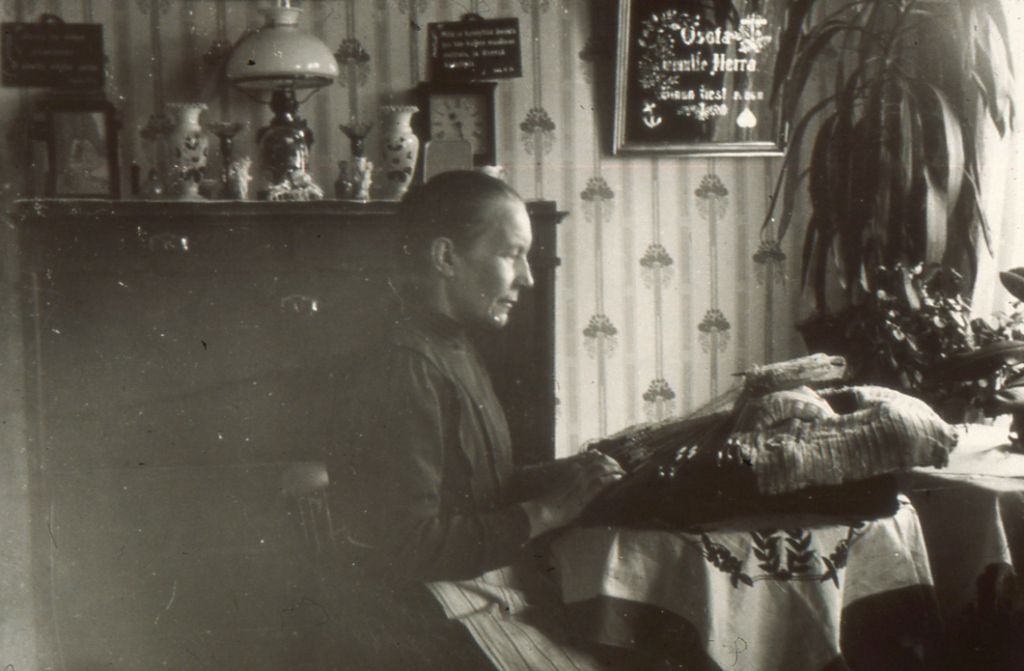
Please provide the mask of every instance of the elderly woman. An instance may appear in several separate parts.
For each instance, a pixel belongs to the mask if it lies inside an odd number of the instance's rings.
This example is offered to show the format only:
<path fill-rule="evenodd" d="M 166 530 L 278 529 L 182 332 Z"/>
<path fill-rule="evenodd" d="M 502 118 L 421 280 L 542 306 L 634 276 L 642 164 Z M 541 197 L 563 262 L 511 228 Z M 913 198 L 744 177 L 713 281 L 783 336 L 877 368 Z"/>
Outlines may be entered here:
<path fill-rule="evenodd" d="M 531 539 L 572 522 L 602 489 L 622 475 L 617 462 L 595 452 L 519 471 L 513 469 L 509 430 L 483 363 L 465 335 L 466 328 L 498 329 L 505 326 L 521 293 L 534 284 L 527 258 L 532 239 L 530 219 L 522 199 L 504 182 L 474 171 L 445 172 L 407 194 L 399 208 L 398 264 L 405 276 L 396 288 L 401 302 L 386 332 L 370 349 L 350 387 L 356 394 L 349 439 L 338 489 L 347 499 L 345 562 L 356 566 L 362 587 L 375 586 L 393 637 L 373 638 L 374 659 L 359 662 L 366 668 L 490 668 L 465 628 L 449 619 L 424 584 L 477 578 L 487 572 L 524 563 L 524 547 Z M 373 619 L 368 610 L 359 617 Z"/>

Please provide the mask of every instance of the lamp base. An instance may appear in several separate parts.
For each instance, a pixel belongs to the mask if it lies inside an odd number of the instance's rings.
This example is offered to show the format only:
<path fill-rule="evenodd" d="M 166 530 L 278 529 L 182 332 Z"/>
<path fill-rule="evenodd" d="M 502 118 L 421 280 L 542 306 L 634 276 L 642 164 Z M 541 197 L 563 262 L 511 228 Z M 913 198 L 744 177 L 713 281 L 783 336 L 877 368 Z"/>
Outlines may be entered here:
<path fill-rule="evenodd" d="M 311 201 L 323 199 L 324 193 L 320 187 L 314 183 L 311 177 L 303 171 L 296 171 L 284 181 L 270 186 L 266 191 L 263 199 L 271 201 Z"/>
<path fill-rule="evenodd" d="M 273 90 L 270 105 L 274 115 L 269 125 L 258 130 L 256 139 L 260 146 L 262 170 L 269 186 L 265 192 L 261 191 L 261 198 L 269 200 L 315 200 L 323 198 L 323 192 L 307 172 L 310 148 L 314 141 L 312 133 L 305 120 L 298 118 L 298 102 L 293 88 Z"/>

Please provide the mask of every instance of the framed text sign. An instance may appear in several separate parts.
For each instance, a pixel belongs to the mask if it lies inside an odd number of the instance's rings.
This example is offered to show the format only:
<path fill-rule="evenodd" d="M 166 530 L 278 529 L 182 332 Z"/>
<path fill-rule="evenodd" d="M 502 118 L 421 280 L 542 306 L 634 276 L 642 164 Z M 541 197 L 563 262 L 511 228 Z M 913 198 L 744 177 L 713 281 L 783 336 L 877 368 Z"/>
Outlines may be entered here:
<path fill-rule="evenodd" d="M 56 89 L 101 89 L 104 81 L 104 61 L 102 24 L 67 24 L 57 19 L 31 23 L 3 23 L 0 53 L 0 74 L 4 86 L 17 87 L 46 87 Z"/>
<path fill-rule="evenodd" d="M 782 152 L 782 134 L 777 114 L 769 102 L 772 75 L 786 0 L 622 0 L 619 20 L 614 137 L 613 152 L 654 152 L 692 154 L 770 155 Z"/>
<path fill-rule="evenodd" d="M 522 76 L 521 48 L 518 18 L 483 19 L 470 14 L 470 18 L 461 21 L 428 24 L 429 48 L 431 63 L 431 76 L 434 81 L 466 81 L 476 79 L 518 78 Z"/>

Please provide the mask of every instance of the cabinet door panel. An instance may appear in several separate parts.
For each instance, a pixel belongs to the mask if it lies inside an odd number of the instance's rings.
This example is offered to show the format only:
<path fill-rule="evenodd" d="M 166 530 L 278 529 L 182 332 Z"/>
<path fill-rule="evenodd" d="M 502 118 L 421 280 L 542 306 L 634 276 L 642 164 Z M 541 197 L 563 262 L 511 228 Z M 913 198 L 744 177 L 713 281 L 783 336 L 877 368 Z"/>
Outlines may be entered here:
<path fill-rule="evenodd" d="M 301 531 L 296 502 L 281 493 L 282 466 L 267 465 L 250 467 L 154 469 L 140 467 L 67 473 L 49 480 L 52 544 L 50 555 L 52 598 L 45 622 L 59 632 L 65 668 L 82 669 L 100 663 L 118 668 L 190 668 L 198 662 L 212 667 L 268 669 L 301 668 L 308 655 L 308 637 L 327 616 L 318 601 L 308 559 L 310 549 Z"/>
<path fill-rule="evenodd" d="M 301 272 L 266 276 L 217 273 L 203 276 L 57 277 L 42 310 L 40 336 L 48 467 L 53 468 L 87 468 L 142 462 L 149 464 L 252 462 L 274 459 L 322 444 L 330 425 L 330 371 L 348 364 L 351 353 L 373 329 L 368 325 L 381 314 L 381 283 L 371 278 Z"/>
<path fill-rule="evenodd" d="M 136 465 L 156 467 L 190 465 L 199 466 L 304 459 L 320 454 L 332 442 L 331 421 L 336 391 L 335 374 L 331 369 L 274 372 L 258 378 L 226 383 L 196 393 L 96 411 L 46 415 L 45 420 L 45 444 L 40 464 L 49 471 L 57 472 Z"/>

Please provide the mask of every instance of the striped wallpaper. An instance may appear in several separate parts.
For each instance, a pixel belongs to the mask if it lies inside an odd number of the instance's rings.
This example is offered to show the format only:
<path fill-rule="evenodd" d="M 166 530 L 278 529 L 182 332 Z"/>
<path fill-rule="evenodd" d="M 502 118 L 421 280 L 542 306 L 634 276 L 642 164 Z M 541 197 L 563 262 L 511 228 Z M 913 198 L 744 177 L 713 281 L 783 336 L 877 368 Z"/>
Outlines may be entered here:
<path fill-rule="evenodd" d="M 316 136 L 311 158 L 314 177 L 328 192 L 337 175 L 337 161 L 348 158 L 348 142 L 338 125 L 376 120 L 380 105 L 412 102 L 411 89 L 427 75 L 425 28 L 429 22 L 457 19 L 466 12 L 519 19 L 523 45 L 523 78 L 500 81 L 497 94 L 497 148 L 509 182 L 527 198 L 552 200 L 571 213 L 560 227 L 557 317 L 558 451 L 566 455 L 585 442 L 632 424 L 688 412 L 734 384 L 733 374 L 751 365 L 798 355 L 802 348 L 792 325 L 801 314 L 798 286 L 796 235 L 789 235 L 781 247 L 759 231 L 778 158 L 644 156 L 612 157 L 605 150 L 613 88 L 615 0 L 306 0 L 292 4 L 303 9 L 302 28 L 320 37 L 338 54 L 343 76 L 301 107 Z M 146 133 L 166 122 L 165 105 L 178 101 L 206 101 L 204 120 L 239 120 L 248 125 L 235 142 L 237 154 L 252 152 L 253 133 L 269 119 L 266 109 L 224 85 L 218 74 L 231 42 L 263 24 L 258 2 L 233 0 L 2 0 L 2 20 L 35 20 L 42 11 L 60 15 L 67 22 L 102 22 L 110 72 L 107 93 L 123 114 L 122 163 L 147 169 L 165 159 Z M 33 93 L 0 89 L 0 115 L 7 156 L 20 156 L 19 111 L 29 106 Z M 24 164 L 2 161 L 2 199 L 24 193 Z M 379 158 L 379 128 L 373 128 L 366 145 L 371 161 Z"/>

